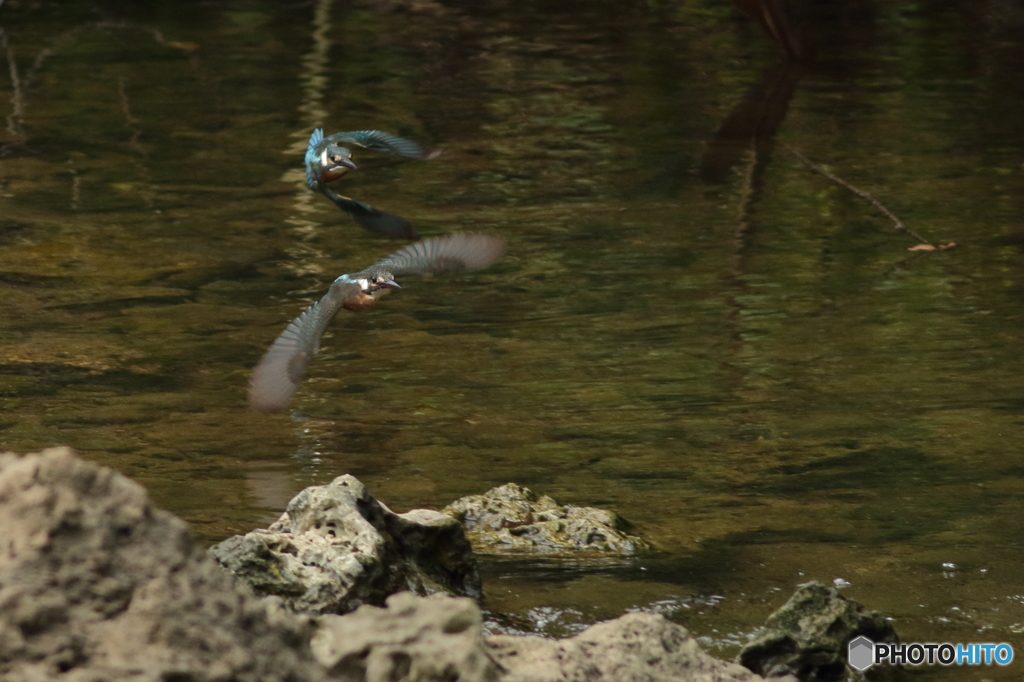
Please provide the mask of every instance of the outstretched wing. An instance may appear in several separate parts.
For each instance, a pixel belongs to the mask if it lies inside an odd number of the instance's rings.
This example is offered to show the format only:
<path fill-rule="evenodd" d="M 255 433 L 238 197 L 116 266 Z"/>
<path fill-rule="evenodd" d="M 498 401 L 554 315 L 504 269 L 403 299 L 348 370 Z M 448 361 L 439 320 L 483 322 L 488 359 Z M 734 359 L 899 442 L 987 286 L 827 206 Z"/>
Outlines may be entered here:
<path fill-rule="evenodd" d="M 309 140 L 304 159 L 306 168 L 307 183 L 312 188 L 317 188 L 318 178 L 313 166 L 319 162 L 319 155 L 315 148 L 323 141 L 324 137 L 323 130 L 317 127 L 313 132 Z"/>
<path fill-rule="evenodd" d="M 293 320 L 277 338 L 265 354 L 253 372 L 249 389 L 249 405 L 253 410 L 261 412 L 278 412 L 284 409 L 305 377 L 306 368 L 318 349 L 320 340 L 327 326 L 341 308 L 344 297 L 333 287 L 328 293 Z"/>
<path fill-rule="evenodd" d="M 366 270 L 383 269 L 395 276 L 406 274 L 421 274 L 426 273 L 439 274 L 477 270 L 487 267 L 497 260 L 504 252 L 504 240 L 498 237 L 482 234 L 456 233 L 447 236 L 427 239 L 400 249 Z"/>
<path fill-rule="evenodd" d="M 431 159 L 437 156 L 438 152 L 428 152 L 415 142 L 386 132 L 375 130 L 366 130 L 337 133 L 324 138 L 330 143 L 343 145 L 351 144 L 377 151 L 387 152 L 410 158 L 421 159 Z"/>
<path fill-rule="evenodd" d="M 362 274 L 384 270 L 394 275 L 431 273 L 436 274 L 476 270 L 488 267 L 504 253 L 504 240 L 490 235 L 457 233 L 447 236 L 427 239 L 401 249 L 356 275 L 343 275 L 335 280 L 327 294 L 292 321 L 272 344 L 253 372 L 249 390 L 249 405 L 254 410 L 262 412 L 277 412 L 284 409 L 303 380 L 309 363 L 317 351 L 322 334 L 345 302 L 346 292 Z M 371 211 L 376 210 L 348 199 Z"/>
<path fill-rule="evenodd" d="M 381 211 L 366 204 L 338 194 L 324 184 L 317 189 L 342 210 L 350 216 L 366 230 L 379 234 L 388 238 L 410 240 L 419 238 L 419 234 L 408 221 L 401 217 L 387 212 Z"/>

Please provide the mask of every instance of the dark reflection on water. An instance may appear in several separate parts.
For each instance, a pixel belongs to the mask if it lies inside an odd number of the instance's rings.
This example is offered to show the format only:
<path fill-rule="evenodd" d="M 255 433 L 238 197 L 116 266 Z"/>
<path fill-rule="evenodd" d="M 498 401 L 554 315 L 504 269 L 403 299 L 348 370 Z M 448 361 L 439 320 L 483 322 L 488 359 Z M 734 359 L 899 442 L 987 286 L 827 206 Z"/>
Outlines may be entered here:
<path fill-rule="evenodd" d="M 1024 49 L 1015 2 L 795 4 L 817 52 L 813 63 L 783 68 L 776 48 L 726 3 L 400 4 L 161 3 L 17 3 L 0 6 L 0 254 L 0 445 L 22 452 L 61 442 L 138 479 L 209 542 L 269 521 L 301 487 L 353 472 L 394 509 L 443 505 L 459 496 L 513 480 L 565 502 L 615 507 L 665 550 L 660 556 L 614 566 L 488 563 L 489 608 L 556 635 L 631 608 L 652 608 L 694 628 L 710 647 L 729 653 L 803 579 L 849 580 L 848 594 L 893 615 L 906 641 L 1021 641 L 1024 613 L 1019 585 L 1022 409 L 1021 282 Z M 367 234 L 303 184 L 301 154 L 311 128 L 333 130 L 379 127 L 445 150 L 431 162 L 396 162 L 364 154 L 340 191 L 410 219 L 424 235 L 479 229 L 505 236 L 509 255 L 494 268 L 468 277 L 408 282 L 369 314 L 340 316 L 287 416 L 261 417 L 244 410 L 247 373 L 284 324 L 325 290 L 335 275 L 363 268 L 395 248 Z M 871 205 L 798 163 L 791 146 L 868 191 L 935 243 L 957 242 L 951 251 L 919 254 Z"/>

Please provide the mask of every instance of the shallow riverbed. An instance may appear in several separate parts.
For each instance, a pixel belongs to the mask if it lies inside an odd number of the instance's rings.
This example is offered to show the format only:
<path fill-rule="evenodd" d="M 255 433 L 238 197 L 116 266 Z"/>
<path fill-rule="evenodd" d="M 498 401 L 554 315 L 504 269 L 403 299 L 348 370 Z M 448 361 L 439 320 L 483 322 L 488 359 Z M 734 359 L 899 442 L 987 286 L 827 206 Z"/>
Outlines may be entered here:
<path fill-rule="evenodd" d="M 1024 222 L 1024 13 L 1015 2 L 876 2 L 795 7 L 818 53 L 805 67 L 785 66 L 779 49 L 728 3 L 457 3 L 212 2 L 208 3 L 5 2 L 0 11 L 0 290 L 0 447 L 23 453 L 59 443 L 136 478 L 208 543 L 270 522 L 299 489 L 352 472 L 395 511 L 446 503 L 512 480 L 567 503 L 615 508 L 664 552 L 626 562 L 487 562 L 487 606 L 557 636 L 631 609 L 658 610 L 702 636 L 711 653 L 729 656 L 800 581 L 847 582 L 844 594 L 891 615 L 904 642 L 1010 642 L 1024 655 L 1023 514 L 1024 377 L 1021 365 Z M 339 192 L 408 218 L 424 236 L 476 230 L 504 236 L 508 255 L 487 271 L 453 278 L 411 279 L 369 313 L 338 316 L 288 413 L 256 416 L 244 406 L 247 375 L 279 331 L 340 274 L 359 270 L 402 245 L 369 235 L 304 184 L 301 153 L 318 125 L 332 131 L 380 128 L 443 150 L 435 161 L 406 161 L 357 150 L 359 170 L 338 183 Z M 870 193 L 942 251 L 907 251 L 915 242 L 868 202 L 801 163 L 793 149 Z M 1017 679 L 1019 662 L 1005 669 L 928 670 L 921 679 Z"/>

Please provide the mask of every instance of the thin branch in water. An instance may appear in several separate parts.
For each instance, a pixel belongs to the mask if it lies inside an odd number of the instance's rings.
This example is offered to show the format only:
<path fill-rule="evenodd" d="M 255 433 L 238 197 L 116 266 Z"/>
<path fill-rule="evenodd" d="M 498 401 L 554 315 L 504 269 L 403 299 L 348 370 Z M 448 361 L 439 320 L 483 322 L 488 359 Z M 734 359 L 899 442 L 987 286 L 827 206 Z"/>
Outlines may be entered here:
<path fill-rule="evenodd" d="M 79 34 L 83 31 L 83 26 L 78 26 L 66 31 L 50 41 L 50 46 L 42 49 L 36 57 L 31 66 L 26 72 L 23 81 L 25 89 L 32 87 L 35 78 L 37 74 L 43 67 L 47 59 L 55 54 L 58 48 L 74 44 L 77 40 Z"/>
<path fill-rule="evenodd" d="M 99 21 L 91 25 L 95 27 L 102 28 L 136 30 L 150 33 L 158 44 L 177 49 L 190 53 L 200 48 L 199 45 L 194 43 L 181 41 L 172 41 L 166 40 L 162 32 L 157 28 L 145 25 L 136 24 L 125 21 Z"/>
<path fill-rule="evenodd" d="M 132 133 L 129 143 L 130 148 L 134 151 L 144 155 L 146 154 L 145 148 L 138 142 L 142 131 L 138 126 L 139 120 L 134 117 L 131 112 L 130 104 L 125 87 L 125 80 L 123 77 L 118 79 L 118 91 L 122 112 L 125 118 L 126 126 Z"/>
<path fill-rule="evenodd" d="M 938 247 L 915 231 L 908 227 L 892 212 L 872 195 L 866 191 L 856 187 L 807 158 L 795 148 L 787 146 L 789 150 L 808 167 L 828 178 L 837 184 L 844 187 L 873 204 L 877 208 L 893 222 L 896 229 L 904 231 L 916 239 L 922 244 L 932 247 L 932 249 L 949 248 L 948 245 Z"/>
<path fill-rule="evenodd" d="M 15 58 L 14 48 L 8 42 L 6 33 L 0 27 L 0 46 L 5 50 L 12 87 L 12 112 L 7 118 L 7 130 L 15 137 L 22 137 L 24 114 L 24 101 L 20 79 Z"/>
<path fill-rule="evenodd" d="M 39 69 L 41 69 L 46 59 L 53 55 L 53 50 L 50 48 L 44 48 L 39 53 L 31 66 L 26 73 L 24 80 L 25 85 L 27 86 L 31 85 L 33 79 Z"/>
<path fill-rule="evenodd" d="M 69 168 L 69 172 L 72 177 L 71 192 L 71 210 L 78 210 L 80 205 L 81 191 L 81 176 L 74 167 L 74 160 L 69 158 L 68 162 Z"/>
<path fill-rule="evenodd" d="M 139 170 L 139 176 L 144 182 L 144 189 L 141 193 L 148 208 L 152 209 L 155 205 L 155 193 L 152 187 L 152 176 L 145 161 L 148 157 L 148 150 L 140 141 L 142 131 L 139 125 L 139 120 L 133 116 L 125 84 L 124 77 L 118 79 L 118 91 L 122 112 L 125 118 L 126 126 L 132 133 L 128 143 L 129 147 L 136 155 L 133 162 Z"/>

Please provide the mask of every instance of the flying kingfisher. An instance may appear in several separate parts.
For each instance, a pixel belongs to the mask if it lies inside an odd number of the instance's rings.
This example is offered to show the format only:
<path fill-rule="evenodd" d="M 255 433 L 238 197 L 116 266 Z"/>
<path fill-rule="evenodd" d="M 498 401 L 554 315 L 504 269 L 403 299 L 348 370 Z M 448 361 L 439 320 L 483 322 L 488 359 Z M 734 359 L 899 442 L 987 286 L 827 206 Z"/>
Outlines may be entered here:
<path fill-rule="evenodd" d="M 342 308 L 355 312 L 369 309 L 381 297 L 391 290 L 401 288 L 395 280 L 396 276 L 428 273 L 439 274 L 478 270 L 494 263 L 504 253 L 504 241 L 498 237 L 479 234 L 458 233 L 447 236 L 427 239 L 405 247 L 359 272 L 338 276 L 324 296 L 293 320 L 277 338 L 259 362 L 251 377 L 248 400 L 251 409 L 261 412 L 278 412 L 285 408 L 304 378 L 307 366 L 318 349 L 320 338 L 331 321 Z"/>
<path fill-rule="evenodd" d="M 342 177 L 349 171 L 357 168 L 351 158 L 351 151 L 345 145 L 353 145 L 377 151 L 387 152 L 410 158 L 423 159 L 434 159 L 440 152 L 428 152 L 415 142 L 382 131 L 372 130 L 345 132 L 324 136 L 322 129 L 318 128 L 311 135 L 305 155 L 306 175 L 309 186 L 323 194 L 366 229 L 394 239 L 418 239 L 418 233 L 404 218 L 374 208 L 366 204 L 338 194 L 326 185 Z"/>

